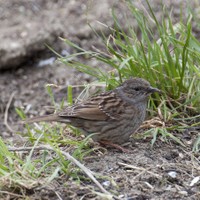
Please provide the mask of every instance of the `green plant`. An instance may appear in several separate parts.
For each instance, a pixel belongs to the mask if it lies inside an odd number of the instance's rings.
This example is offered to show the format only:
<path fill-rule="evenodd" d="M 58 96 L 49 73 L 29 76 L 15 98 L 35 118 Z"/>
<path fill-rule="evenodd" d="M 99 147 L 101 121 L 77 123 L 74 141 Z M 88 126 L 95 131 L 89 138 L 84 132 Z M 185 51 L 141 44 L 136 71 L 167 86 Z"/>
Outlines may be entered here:
<path fill-rule="evenodd" d="M 133 76 L 145 78 L 154 86 L 162 90 L 162 97 L 157 94 L 150 100 L 149 107 L 151 116 L 156 115 L 153 111 L 159 106 L 161 118 L 166 124 L 170 121 L 182 126 L 184 119 L 193 116 L 195 120 L 184 126 L 193 126 L 196 122 L 194 117 L 200 112 L 200 68 L 198 67 L 200 64 L 200 43 L 195 37 L 192 32 L 192 14 L 189 13 L 185 24 L 181 22 L 173 24 L 169 13 L 163 5 L 163 16 L 161 22 L 157 19 L 148 1 L 146 1 L 148 6 L 149 11 L 146 15 L 138 9 L 128 0 L 127 6 L 133 17 L 132 19 L 125 18 L 128 25 L 126 32 L 120 23 L 114 11 L 113 12 L 113 18 L 115 23 L 113 28 L 107 27 L 111 33 L 107 38 L 103 33 L 99 33 L 94 30 L 95 34 L 101 38 L 107 52 L 101 52 L 100 50 L 92 51 L 87 51 L 67 39 L 62 39 L 66 44 L 76 48 L 78 52 L 67 57 L 60 56 L 59 60 L 69 66 L 73 67 L 82 72 L 95 77 L 101 82 L 105 82 L 108 90 L 115 87 L 125 79 Z M 102 69 L 89 66 L 77 61 L 72 60 L 75 57 L 85 55 L 92 57 L 112 67 L 109 74 Z M 129 22 L 133 19 L 137 21 L 138 26 L 137 30 L 131 26 Z M 182 117 L 182 123 L 174 119 Z"/>

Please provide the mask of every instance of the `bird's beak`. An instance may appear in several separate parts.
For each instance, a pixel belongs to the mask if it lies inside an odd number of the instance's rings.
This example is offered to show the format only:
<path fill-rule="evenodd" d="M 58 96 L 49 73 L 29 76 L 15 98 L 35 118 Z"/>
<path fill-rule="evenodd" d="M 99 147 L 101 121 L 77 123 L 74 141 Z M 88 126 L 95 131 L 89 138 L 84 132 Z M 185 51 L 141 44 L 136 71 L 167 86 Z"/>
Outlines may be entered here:
<path fill-rule="evenodd" d="M 154 93 L 155 92 L 162 93 L 162 91 L 158 89 L 153 87 L 149 87 L 147 91 L 149 92 L 147 93 Z"/>

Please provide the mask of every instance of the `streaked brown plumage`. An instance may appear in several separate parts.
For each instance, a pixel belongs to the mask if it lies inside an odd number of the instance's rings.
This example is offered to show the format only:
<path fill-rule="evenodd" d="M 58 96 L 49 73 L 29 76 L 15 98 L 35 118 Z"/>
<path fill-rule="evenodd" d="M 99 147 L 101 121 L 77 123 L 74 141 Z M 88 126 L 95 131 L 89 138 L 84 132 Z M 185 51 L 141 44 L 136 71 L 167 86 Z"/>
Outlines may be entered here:
<path fill-rule="evenodd" d="M 111 142 L 115 144 L 122 144 L 128 141 L 131 134 L 135 132 L 139 127 L 145 118 L 146 108 L 148 100 L 149 95 L 155 92 L 159 92 L 159 90 L 150 86 L 149 82 L 143 79 L 139 78 L 133 78 L 123 82 L 120 86 L 115 89 L 111 91 L 105 92 L 91 98 L 84 102 L 79 103 L 72 106 L 67 107 L 62 111 L 55 114 L 44 116 L 32 118 L 25 121 L 25 123 L 30 123 L 44 121 L 55 121 L 70 124 L 75 127 L 81 129 L 86 136 L 90 134 L 96 133 L 92 137 L 94 141 L 107 141 Z"/>

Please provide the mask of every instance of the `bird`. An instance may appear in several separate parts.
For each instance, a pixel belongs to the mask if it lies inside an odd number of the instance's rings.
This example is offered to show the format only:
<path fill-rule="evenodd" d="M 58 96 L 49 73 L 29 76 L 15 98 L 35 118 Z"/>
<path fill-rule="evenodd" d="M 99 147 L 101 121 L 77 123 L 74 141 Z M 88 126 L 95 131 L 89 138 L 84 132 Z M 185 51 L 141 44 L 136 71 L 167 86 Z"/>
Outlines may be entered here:
<path fill-rule="evenodd" d="M 98 142 L 105 142 L 105 144 L 109 143 L 119 145 L 121 145 L 129 141 L 131 135 L 138 129 L 145 119 L 147 105 L 148 101 L 148 97 L 153 93 L 157 92 L 161 92 L 160 90 L 151 86 L 149 82 L 141 78 L 130 78 L 114 89 L 109 91 L 104 92 L 91 97 L 86 100 L 64 108 L 60 111 L 56 113 L 48 115 L 31 118 L 25 120 L 25 123 L 44 122 L 50 122 L 54 121 L 69 124 L 81 130 L 85 136 L 91 135 L 93 141 Z"/>

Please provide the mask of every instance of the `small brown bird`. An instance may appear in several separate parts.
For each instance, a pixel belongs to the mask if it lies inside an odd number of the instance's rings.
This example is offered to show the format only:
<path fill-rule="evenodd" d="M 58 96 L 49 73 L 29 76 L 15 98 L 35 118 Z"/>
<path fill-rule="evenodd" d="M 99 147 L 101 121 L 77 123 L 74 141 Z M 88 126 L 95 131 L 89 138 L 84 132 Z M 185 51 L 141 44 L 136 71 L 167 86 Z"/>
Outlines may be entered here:
<path fill-rule="evenodd" d="M 109 142 L 113 144 L 122 144 L 128 141 L 131 134 L 135 132 L 139 127 L 145 118 L 146 109 L 149 95 L 155 92 L 160 92 L 160 90 L 156 88 L 151 87 L 149 83 L 145 80 L 140 78 L 132 78 L 125 81 L 120 86 L 113 90 L 106 92 L 102 93 L 92 97 L 86 101 L 64 108 L 63 111 L 57 113 L 45 116 L 37 117 L 26 120 L 25 123 L 30 123 L 44 121 L 48 122 L 55 121 L 70 124 L 75 127 L 81 129 L 86 136 L 90 134 L 97 133 L 92 136 L 94 141 L 102 142 L 105 141 Z"/>

